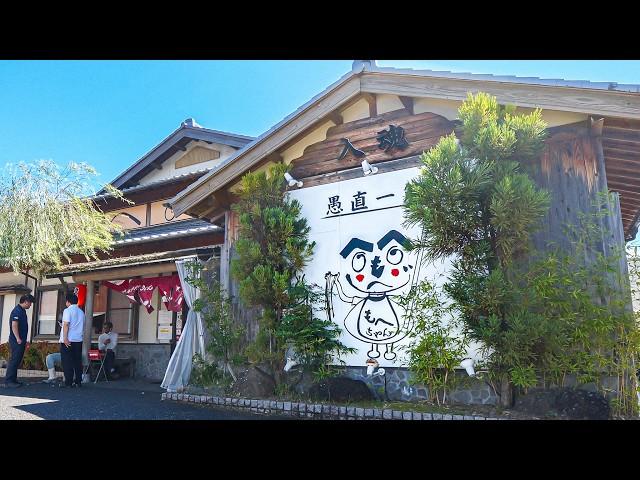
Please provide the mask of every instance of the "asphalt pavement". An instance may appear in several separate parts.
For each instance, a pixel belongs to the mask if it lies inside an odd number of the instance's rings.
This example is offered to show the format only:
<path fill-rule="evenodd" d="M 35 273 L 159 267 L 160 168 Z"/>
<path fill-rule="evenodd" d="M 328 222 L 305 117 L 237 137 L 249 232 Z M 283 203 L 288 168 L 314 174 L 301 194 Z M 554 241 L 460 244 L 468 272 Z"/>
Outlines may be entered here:
<path fill-rule="evenodd" d="M 161 388 L 156 384 L 124 380 L 120 381 L 83 384 L 82 388 L 61 388 L 32 380 L 20 388 L 0 388 L 0 420 L 42 419 L 47 420 L 256 420 L 278 419 L 282 417 L 248 414 L 202 405 L 181 403 L 170 401 L 161 401 Z"/>

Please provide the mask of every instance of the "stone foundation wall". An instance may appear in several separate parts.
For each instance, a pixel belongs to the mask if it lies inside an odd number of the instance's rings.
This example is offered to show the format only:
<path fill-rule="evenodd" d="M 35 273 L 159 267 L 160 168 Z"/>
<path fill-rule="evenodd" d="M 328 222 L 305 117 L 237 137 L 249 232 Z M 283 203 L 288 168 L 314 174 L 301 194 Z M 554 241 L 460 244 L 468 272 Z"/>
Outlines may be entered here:
<path fill-rule="evenodd" d="M 136 363 L 135 368 L 135 377 L 142 377 L 153 380 L 163 380 L 170 357 L 170 344 L 123 344 L 119 343 L 117 347 L 117 358 L 131 357 L 135 359 Z"/>
<path fill-rule="evenodd" d="M 404 368 L 385 368 L 385 376 L 367 376 L 365 367 L 347 367 L 342 375 L 357 380 L 363 381 L 373 393 L 378 400 L 409 401 L 424 400 L 428 399 L 428 389 L 422 385 L 415 385 L 411 384 L 412 373 Z M 458 388 L 449 394 L 451 403 L 468 404 L 487 404 L 494 405 L 498 404 L 498 398 L 492 388 L 482 380 L 468 378 L 464 372 L 456 373 L 464 378 L 466 385 Z"/>

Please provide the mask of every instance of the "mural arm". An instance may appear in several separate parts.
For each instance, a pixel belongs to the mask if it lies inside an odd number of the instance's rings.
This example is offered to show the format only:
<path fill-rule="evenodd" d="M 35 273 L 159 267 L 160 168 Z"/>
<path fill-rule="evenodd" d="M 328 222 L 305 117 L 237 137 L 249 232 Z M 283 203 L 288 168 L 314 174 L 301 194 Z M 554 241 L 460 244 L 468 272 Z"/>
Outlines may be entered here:
<path fill-rule="evenodd" d="M 345 294 L 339 280 L 340 273 L 334 274 L 328 271 L 325 277 L 329 281 L 327 282 L 329 294 L 333 294 L 334 290 L 334 285 L 340 299 L 344 302 L 353 304 L 358 302 L 357 301 L 361 299 L 358 297 L 350 297 Z"/>

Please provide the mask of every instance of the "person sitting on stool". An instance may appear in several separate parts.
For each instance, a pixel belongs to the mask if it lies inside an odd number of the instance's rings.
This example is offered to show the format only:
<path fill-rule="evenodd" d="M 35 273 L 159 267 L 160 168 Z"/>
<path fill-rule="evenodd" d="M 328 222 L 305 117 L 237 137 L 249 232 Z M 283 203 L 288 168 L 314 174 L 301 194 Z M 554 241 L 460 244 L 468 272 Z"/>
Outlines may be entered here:
<path fill-rule="evenodd" d="M 55 364 L 62 365 L 61 355 L 60 351 L 55 353 L 51 353 L 47 355 L 46 360 L 46 364 L 48 371 L 49 376 L 47 380 L 43 380 L 44 383 L 52 384 L 58 382 L 55 373 Z"/>
<path fill-rule="evenodd" d="M 115 349 L 117 345 L 118 334 L 112 331 L 113 326 L 111 322 L 106 322 L 103 328 L 103 332 L 98 339 L 98 346 L 99 350 L 104 351 L 106 350 L 106 356 L 104 364 L 106 375 L 108 379 L 116 378 L 119 376 L 115 373 L 115 369 L 113 366 L 115 358 Z"/>

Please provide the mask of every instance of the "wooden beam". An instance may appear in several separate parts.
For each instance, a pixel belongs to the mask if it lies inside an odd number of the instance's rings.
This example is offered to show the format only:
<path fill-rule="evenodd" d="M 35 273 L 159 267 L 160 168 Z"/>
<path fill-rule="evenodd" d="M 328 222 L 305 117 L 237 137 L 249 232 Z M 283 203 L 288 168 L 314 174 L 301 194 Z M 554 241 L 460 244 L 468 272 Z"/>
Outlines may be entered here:
<path fill-rule="evenodd" d="M 634 93 L 569 87 L 534 85 L 486 80 L 455 79 L 423 75 L 413 75 L 384 72 L 364 72 L 360 78 L 362 92 L 426 98 L 436 98 L 460 101 L 466 100 L 468 92 L 476 93 L 481 91 L 495 96 L 500 104 L 511 104 L 523 107 L 546 109 L 632 119 L 640 119 L 640 95 Z"/>
<path fill-rule="evenodd" d="M 168 272 L 167 273 L 176 271 L 175 262 L 172 261 L 142 265 L 124 267 L 99 270 L 91 272 L 85 272 L 74 274 L 73 278 L 76 283 L 89 280 L 105 280 L 124 279 L 136 276 Z"/>
<path fill-rule="evenodd" d="M 332 111 L 327 117 L 329 120 L 333 122 L 336 126 L 339 125 L 343 124 L 343 119 L 342 115 L 338 112 L 336 111 Z"/>
<path fill-rule="evenodd" d="M 214 191 L 213 196 L 215 200 L 215 205 L 213 205 L 213 208 L 221 207 L 225 209 L 229 209 L 231 205 L 231 199 L 228 192 L 225 190 L 219 190 L 215 192 Z"/>
<path fill-rule="evenodd" d="M 367 102 L 369 106 L 369 116 L 372 117 L 376 117 L 377 115 L 377 109 L 376 94 L 364 93 L 362 96 Z"/>
<path fill-rule="evenodd" d="M 602 135 L 603 127 L 605 118 L 603 117 L 598 118 L 590 117 L 590 127 L 591 135 L 597 137 Z"/>
<path fill-rule="evenodd" d="M 410 113 L 412 116 L 414 113 L 414 101 L 413 97 L 402 96 L 398 96 L 400 100 L 404 106 Z"/>

